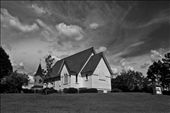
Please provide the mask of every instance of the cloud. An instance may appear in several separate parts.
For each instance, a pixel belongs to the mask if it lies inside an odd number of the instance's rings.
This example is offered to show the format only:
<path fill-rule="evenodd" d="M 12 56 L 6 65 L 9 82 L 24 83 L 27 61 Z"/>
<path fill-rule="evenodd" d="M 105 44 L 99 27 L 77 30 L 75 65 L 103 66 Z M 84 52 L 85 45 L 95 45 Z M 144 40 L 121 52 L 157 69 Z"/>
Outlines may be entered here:
<path fill-rule="evenodd" d="M 170 23 L 170 15 L 166 17 L 165 16 L 161 17 L 156 17 L 150 21 L 144 24 L 138 26 L 138 28 L 142 28 L 150 26 L 154 24 L 165 22 L 166 22 L 166 21 Z"/>
<path fill-rule="evenodd" d="M 14 62 L 12 62 L 12 65 L 15 71 L 16 70 L 23 72 L 25 68 L 24 64 L 25 63 L 21 62 L 18 64 L 17 64 Z"/>
<path fill-rule="evenodd" d="M 7 24 L 16 28 L 23 32 L 29 32 L 34 31 L 39 29 L 38 25 L 35 23 L 34 23 L 31 25 L 21 23 L 19 19 L 18 18 L 13 16 L 5 9 L 2 9 L 1 7 L 1 20 L 2 24 Z"/>
<path fill-rule="evenodd" d="M 146 62 L 139 67 L 143 69 L 144 69 L 148 67 L 150 64 L 149 62 Z"/>
<path fill-rule="evenodd" d="M 96 23 L 92 23 L 88 26 L 92 29 L 97 29 L 99 26 L 100 25 Z"/>
<path fill-rule="evenodd" d="M 113 67 L 111 67 L 113 74 L 118 74 L 118 69 Z"/>
<path fill-rule="evenodd" d="M 151 50 L 151 55 L 150 55 L 152 63 L 153 62 L 157 62 L 157 61 L 162 59 L 163 58 L 162 54 L 158 51 L 154 50 Z"/>
<path fill-rule="evenodd" d="M 128 71 L 129 70 L 134 71 L 134 67 L 130 66 L 128 66 L 124 69 Z"/>
<path fill-rule="evenodd" d="M 126 58 L 125 60 L 124 58 L 120 60 L 120 63 L 121 67 L 125 67 L 126 63 Z"/>
<path fill-rule="evenodd" d="M 46 39 L 42 39 L 43 41 L 52 42 L 56 40 L 59 35 L 57 31 L 53 28 L 51 27 L 53 26 L 50 26 L 43 22 L 42 20 L 38 19 L 36 21 L 40 27 L 42 27 L 41 35 Z"/>
<path fill-rule="evenodd" d="M 52 33 L 54 33 L 54 30 L 50 27 L 48 26 L 50 25 L 48 25 L 41 20 L 39 19 L 36 20 L 36 21 L 38 24 L 39 25 L 43 28 L 51 32 Z"/>
<path fill-rule="evenodd" d="M 129 46 L 130 47 L 134 47 L 144 44 L 144 41 L 140 41 L 135 43 L 134 43 Z"/>
<path fill-rule="evenodd" d="M 46 12 L 46 10 L 42 7 L 40 7 L 36 4 L 32 4 L 31 6 L 35 11 L 37 14 L 45 14 Z"/>
<path fill-rule="evenodd" d="M 97 50 L 96 48 L 96 52 L 103 52 L 107 50 L 107 48 L 103 46 L 100 46 Z"/>
<path fill-rule="evenodd" d="M 133 72 L 134 68 L 134 67 L 129 65 L 126 59 L 124 58 L 120 60 L 120 65 L 122 69 L 123 70 L 125 71 L 132 70 Z"/>
<path fill-rule="evenodd" d="M 61 24 L 56 25 L 56 28 L 60 35 L 63 35 L 69 37 L 74 37 L 74 39 L 78 41 L 82 39 L 83 39 L 83 32 L 82 28 L 76 25 L 67 25 L 63 23 L 59 23 Z"/>

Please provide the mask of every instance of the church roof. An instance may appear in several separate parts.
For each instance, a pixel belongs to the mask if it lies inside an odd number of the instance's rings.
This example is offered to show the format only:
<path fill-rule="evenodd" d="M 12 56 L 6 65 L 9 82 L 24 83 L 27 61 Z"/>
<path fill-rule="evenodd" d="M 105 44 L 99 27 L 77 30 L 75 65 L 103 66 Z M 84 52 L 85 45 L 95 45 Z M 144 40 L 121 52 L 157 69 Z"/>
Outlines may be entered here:
<path fill-rule="evenodd" d="M 69 69 L 70 73 L 74 74 L 78 74 L 88 59 L 91 55 L 92 53 L 95 54 L 95 52 L 93 48 L 93 47 L 86 50 L 80 52 L 70 56 L 66 58 L 64 58 L 64 60 L 66 64 Z"/>
<path fill-rule="evenodd" d="M 107 60 L 102 52 L 97 54 L 95 52 L 93 48 L 94 47 L 87 49 L 78 53 L 72 55 L 68 57 L 62 59 L 56 62 L 52 68 L 52 70 L 49 77 L 47 77 L 45 81 L 47 82 L 49 81 L 60 80 L 60 74 L 63 67 L 65 65 L 68 70 L 69 73 L 73 75 L 79 74 L 80 70 L 83 75 L 85 73 L 92 74 L 96 68 L 99 63 L 102 57 L 104 61 L 105 62 L 108 69 L 111 74 L 112 74 L 112 71 L 109 65 Z M 92 52 L 95 55 L 91 56 Z M 83 69 L 82 71 L 81 71 L 82 67 Z M 87 62 L 86 66 L 85 64 Z M 85 65 L 84 69 L 83 67 Z M 88 60 L 89 58 L 89 62 Z"/>
<path fill-rule="evenodd" d="M 104 61 L 105 62 L 108 69 L 111 74 L 112 74 L 112 71 L 109 65 L 107 60 L 104 55 L 102 51 L 101 53 L 96 54 L 92 56 L 86 65 L 81 72 L 83 74 L 90 74 L 91 75 L 94 71 L 99 63 L 101 59 L 102 57 Z"/>
<path fill-rule="evenodd" d="M 35 75 L 33 76 L 38 76 L 36 75 L 42 76 L 43 75 L 42 70 L 41 64 L 39 64 L 38 68 Z"/>
<path fill-rule="evenodd" d="M 95 54 L 95 52 L 93 48 L 93 47 L 90 48 L 85 50 L 72 55 L 68 57 L 62 59 L 56 62 L 52 68 L 52 72 L 50 73 L 50 77 L 54 77 L 59 76 L 60 73 L 63 65 L 65 64 L 70 74 L 78 74 L 88 59 L 92 53 Z"/>

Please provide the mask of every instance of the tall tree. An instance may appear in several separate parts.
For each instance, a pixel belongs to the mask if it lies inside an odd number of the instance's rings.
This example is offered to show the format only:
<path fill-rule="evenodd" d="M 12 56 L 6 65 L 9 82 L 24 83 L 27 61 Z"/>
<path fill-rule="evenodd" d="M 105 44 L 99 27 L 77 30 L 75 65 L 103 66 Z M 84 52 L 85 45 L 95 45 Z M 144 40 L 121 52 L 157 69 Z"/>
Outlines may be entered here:
<path fill-rule="evenodd" d="M 52 69 L 52 65 L 53 65 L 55 59 L 51 57 L 53 56 L 49 55 L 45 58 L 46 65 L 47 73 L 46 75 L 48 76 Z"/>
<path fill-rule="evenodd" d="M 28 85 L 29 78 L 27 74 L 19 73 L 16 71 L 12 73 L 8 76 L 4 77 L 5 78 L 1 84 L 1 89 L 0 87 L 2 94 L 3 92 L 10 93 L 20 93 L 22 89 L 22 86 L 27 85 Z"/>
<path fill-rule="evenodd" d="M 140 72 L 129 70 L 130 71 L 125 71 L 123 72 L 118 76 L 114 79 L 112 79 L 112 88 L 117 88 L 122 90 L 123 91 L 142 91 L 143 87 L 143 83 L 144 77 L 141 72 Z"/>
<path fill-rule="evenodd" d="M 151 65 L 150 66 L 147 73 L 147 78 L 149 78 L 152 82 L 153 87 L 154 89 L 155 85 L 160 85 L 164 88 L 168 86 L 168 84 L 170 77 L 170 53 L 168 53 L 164 55 L 164 59 L 163 57 L 161 62 L 160 60 L 157 62 L 155 62 Z"/>
<path fill-rule="evenodd" d="M 0 46 L 0 79 L 1 79 L 5 76 L 11 75 L 9 74 L 11 73 L 13 69 L 10 61 L 9 58 L 8 54 L 6 53 L 4 49 Z"/>

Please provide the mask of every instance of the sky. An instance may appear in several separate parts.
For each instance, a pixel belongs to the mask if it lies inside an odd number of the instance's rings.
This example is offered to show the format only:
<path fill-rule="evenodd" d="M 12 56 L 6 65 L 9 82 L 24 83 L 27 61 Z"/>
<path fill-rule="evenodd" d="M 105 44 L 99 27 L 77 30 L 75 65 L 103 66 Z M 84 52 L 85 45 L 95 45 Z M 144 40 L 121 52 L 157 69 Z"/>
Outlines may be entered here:
<path fill-rule="evenodd" d="M 125 1 L 92 1 L 88 0 L 82 1 L 61 1 L 31 1 L 1 1 L 1 45 L 9 55 L 14 69 L 20 69 L 26 72 L 31 73 L 35 72 L 41 60 L 41 63 L 48 54 L 51 54 L 58 60 L 88 48 L 93 47 L 98 52 L 104 52 L 112 68 L 115 73 L 120 71 L 123 69 L 128 69 L 140 71 L 145 75 L 150 64 L 155 61 L 161 58 L 166 52 L 170 51 L 170 1 Z"/>

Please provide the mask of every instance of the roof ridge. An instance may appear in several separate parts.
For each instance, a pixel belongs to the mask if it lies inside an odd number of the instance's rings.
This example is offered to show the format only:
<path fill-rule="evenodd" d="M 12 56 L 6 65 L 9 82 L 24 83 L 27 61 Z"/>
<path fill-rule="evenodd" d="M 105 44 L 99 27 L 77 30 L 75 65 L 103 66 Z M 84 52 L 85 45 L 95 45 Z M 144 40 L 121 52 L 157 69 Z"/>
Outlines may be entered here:
<path fill-rule="evenodd" d="M 63 60 L 73 56 L 84 52 L 90 50 L 92 50 L 96 55 L 95 49 L 94 51 L 94 47 L 90 47 L 90 48 L 83 50 L 74 54 L 68 56 L 60 60 Z"/>

